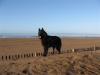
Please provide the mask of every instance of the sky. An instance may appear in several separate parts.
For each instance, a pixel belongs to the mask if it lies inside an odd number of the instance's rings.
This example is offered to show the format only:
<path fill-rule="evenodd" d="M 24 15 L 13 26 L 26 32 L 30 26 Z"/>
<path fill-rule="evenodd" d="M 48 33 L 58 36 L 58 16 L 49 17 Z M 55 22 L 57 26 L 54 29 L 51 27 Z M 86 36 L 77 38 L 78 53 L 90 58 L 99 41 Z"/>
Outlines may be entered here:
<path fill-rule="evenodd" d="M 0 0 L 0 33 L 37 33 L 39 28 L 43 28 L 42 27 L 49 33 L 87 33 L 100 34 L 100 0 Z"/>

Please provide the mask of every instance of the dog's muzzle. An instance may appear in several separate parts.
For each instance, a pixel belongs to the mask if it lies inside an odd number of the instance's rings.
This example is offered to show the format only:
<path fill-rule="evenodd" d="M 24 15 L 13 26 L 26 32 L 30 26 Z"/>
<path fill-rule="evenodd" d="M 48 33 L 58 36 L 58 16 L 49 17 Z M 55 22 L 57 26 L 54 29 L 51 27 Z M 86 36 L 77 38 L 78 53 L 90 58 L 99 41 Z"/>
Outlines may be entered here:
<path fill-rule="evenodd" d="M 41 39 L 41 36 L 38 36 L 39 39 Z"/>

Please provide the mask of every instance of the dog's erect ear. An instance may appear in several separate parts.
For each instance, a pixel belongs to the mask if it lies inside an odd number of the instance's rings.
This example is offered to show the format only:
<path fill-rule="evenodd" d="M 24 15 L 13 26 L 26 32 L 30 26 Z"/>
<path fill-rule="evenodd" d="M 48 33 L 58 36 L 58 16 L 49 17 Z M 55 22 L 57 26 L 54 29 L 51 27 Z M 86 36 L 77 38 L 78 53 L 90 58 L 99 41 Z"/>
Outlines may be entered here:
<path fill-rule="evenodd" d="M 38 30 L 40 31 L 40 27 Z"/>
<path fill-rule="evenodd" d="M 42 30 L 44 31 L 43 27 Z"/>

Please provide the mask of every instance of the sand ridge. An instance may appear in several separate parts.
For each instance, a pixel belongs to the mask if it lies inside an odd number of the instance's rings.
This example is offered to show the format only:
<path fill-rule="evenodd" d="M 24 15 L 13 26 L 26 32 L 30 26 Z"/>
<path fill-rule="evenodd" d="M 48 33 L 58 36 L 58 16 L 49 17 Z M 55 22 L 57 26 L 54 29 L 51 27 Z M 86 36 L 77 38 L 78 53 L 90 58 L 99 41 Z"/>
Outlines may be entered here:
<path fill-rule="evenodd" d="M 2 75 L 99 75 L 100 73 L 100 52 L 99 50 L 97 51 L 86 52 L 70 53 L 62 54 L 52 55 L 45 57 L 37 57 L 33 58 L 23 59 L 12 61 L 6 61 L 6 62 L 4 61 L 0 62 L 1 64 L 2 62 L 2 66 L 0 63 L 0 70 L 2 73 Z"/>

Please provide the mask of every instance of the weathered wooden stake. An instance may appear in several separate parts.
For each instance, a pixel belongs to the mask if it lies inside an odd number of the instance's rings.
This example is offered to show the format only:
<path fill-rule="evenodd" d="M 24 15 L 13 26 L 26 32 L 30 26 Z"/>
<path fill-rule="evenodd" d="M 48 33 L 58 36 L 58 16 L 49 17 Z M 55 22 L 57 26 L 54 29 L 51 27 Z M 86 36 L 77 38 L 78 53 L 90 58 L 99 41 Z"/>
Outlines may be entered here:
<path fill-rule="evenodd" d="M 35 56 L 36 58 L 37 54 L 35 51 Z"/>
<path fill-rule="evenodd" d="M 9 59 L 11 59 L 10 55 L 9 54 Z"/>
<path fill-rule="evenodd" d="M 32 58 L 34 54 L 32 52 Z"/>
<path fill-rule="evenodd" d="M 7 61 L 7 57 L 6 55 L 6 59 Z"/>
<path fill-rule="evenodd" d="M 72 49 L 72 52 L 76 51 L 74 50 L 76 49 Z"/>
<path fill-rule="evenodd" d="M 4 59 L 3 55 L 2 57 L 2 61 Z"/>
<path fill-rule="evenodd" d="M 96 50 L 96 47 L 94 45 L 94 50 Z"/>

